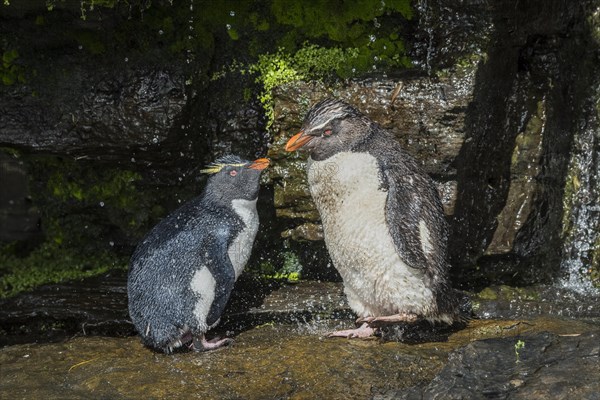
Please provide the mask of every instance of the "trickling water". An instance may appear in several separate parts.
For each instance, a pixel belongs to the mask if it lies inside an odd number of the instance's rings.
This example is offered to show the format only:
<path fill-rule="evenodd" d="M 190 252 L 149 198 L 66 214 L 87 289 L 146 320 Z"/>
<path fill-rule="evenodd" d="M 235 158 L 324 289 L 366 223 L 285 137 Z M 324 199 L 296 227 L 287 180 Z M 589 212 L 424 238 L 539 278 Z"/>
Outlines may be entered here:
<path fill-rule="evenodd" d="M 575 137 L 575 141 L 568 174 L 564 204 L 563 228 L 565 237 L 564 242 L 562 268 L 569 274 L 559 284 L 580 292 L 594 290 L 591 277 L 594 262 L 598 263 L 600 240 L 600 135 L 598 129 L 598 115 L 591 111 L 591 116 Z"/>

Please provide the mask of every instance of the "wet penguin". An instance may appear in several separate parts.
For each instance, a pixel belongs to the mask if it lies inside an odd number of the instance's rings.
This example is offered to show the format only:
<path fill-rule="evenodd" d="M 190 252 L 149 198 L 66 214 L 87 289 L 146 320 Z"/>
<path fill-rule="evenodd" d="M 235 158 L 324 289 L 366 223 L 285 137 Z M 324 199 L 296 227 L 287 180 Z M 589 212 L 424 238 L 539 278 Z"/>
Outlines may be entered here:
<path fill-rule="evenodd" d="M 291 138 L 286 145 L 286 151 L 305 150 L 310 154 L 307 169 L 310 192 L 321 217 L 326 245 L 334 265 L 341 275 L 349 305 L 358 315 L 358 328 L 331 333 L 330 336 L 355 337 L 370 337 L 382 325 L 399 322 L 413 322 L 424 319 L 434 322 L 440 321 L 450 324 L 458 318 L 457 301 L 448 281 L 446 256 L 448 230 L 438 192 L 432 180 L 418 165 L 416 161 L 400 147 L 391 134 L 350 105 L 334 99 L 327 99 L 313 106 L 307 115 L 300 132 Z"/>
<path fill-rule="evenodd" d="M 234 285 L 249 258 L 259 224 L 256 206 L 261 172 L 270 164 L 267 159 L 259 159 L 251 163 L 236 156 L 226 156 L 219 159 L 202 172 L 210 174 L 204 192 L 198 197 L 185 204 L 157 224 L 140 243 L 131 258 L 128 280 L 129 312 L 132 320 L 144 343 L 150 347 L 168 353 L 181 346 L 186 346 L 196 351 L 211 350 L 230 343 L 232 339 L 220 339 L 206 340 L 204 334 L 218 323 Z"/>

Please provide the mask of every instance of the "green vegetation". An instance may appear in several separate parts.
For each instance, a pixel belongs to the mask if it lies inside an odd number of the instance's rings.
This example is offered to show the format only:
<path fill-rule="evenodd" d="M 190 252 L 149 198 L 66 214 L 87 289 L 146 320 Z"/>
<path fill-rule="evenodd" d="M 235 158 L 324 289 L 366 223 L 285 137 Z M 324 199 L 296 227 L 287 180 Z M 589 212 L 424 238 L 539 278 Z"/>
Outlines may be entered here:
<path fill-rule="evenodd" d="M 30 161 L 30 173 L 34 178 L 32 190 L 35 204 L 39 206 L 45 240 L 32 250 L 23 250 L 24 243 L 4 244 L 0 250 L 0 297 L 10 296 L 39 285 L 101 274 L 112 268 L 126 268 L 128 256 L 117 249 L 113 240 L 115 228 L 134 241 L 142 235 L 162 210 L 150 203 L 151 196 L 142 196 L 135 184 L 141 178 L 139 174 L 131 171 L 114 168 L 94 168 L 90 165 L 81 165 L 73 159 L 66 159 L 50 156 L 39 156 Z"/>
<path fill-rule="evenodd" d="M 16 83 L 26 83 L 25 75 L 25 71 L 23 67 L 17 63 L 19 56 L 18 50 L 13 49 L 2 52 L 2 64 L 0 64 L 0 77 L 4 85 L 12 85 Z"/>
<path fill-rule="evenodd" d="M 273 112 L 273 90 L 282 85 L 305 79 L 321 79 L 336 73 L 341 77 L 346 77 L 351 60 L 356 59 L 358 55 L 358 49 L 323 48 L 316 45 L 307 44 L 293 55 L 287 53 L 281 48 L 274 54 L 264 54 L 259 57 L 258 62 L 249 66 L 249 72 L 256 74 L 256 82 L 260 84 L 262 88 L 259 99 L 264 108 L 267 119 L 267 129 L 271 126 L 274 117 Z"/>
<path fill-rule="evenodd" d="M 124 269 L 128 266 L 125 258 L 117 258 L 108 251 L 94 254 L 93 257 L 83 254 L 77 249 L 65 247 L 58 243 L 46 242 L 32 252 L 28 256 L 23 258 L 15 255 L 14 244 L 4 246 L 0 251 L 0 298 L 12 296 L 22 291 L 29 290 L 40 285 L 93 276 L 106 272 L 110 269 L 117 268 Z"/>
<path fill-rule="evenodd" d="M 253 268 L 250 265 L 249 272 L 250 272 L 268 279 L 280 279 L 285 280 L 290 283 L 295 283 L 301 280 L 303 266 L 295 253 L 290 251 L 284 251 L 281 255 L 283 262 L 282 266 L 278 268 L 270 261 L 261 262 L 257 267 Z"/>
<path fill-rule="evenodd" d="M 514 362 L 519 363 L 520 361 L 520 359 L 519 350 L 523 349 L 525 346 L 525 342 L 519 339 L 515 344 L 514 346 L 516 358 L 516 361 Z"/>

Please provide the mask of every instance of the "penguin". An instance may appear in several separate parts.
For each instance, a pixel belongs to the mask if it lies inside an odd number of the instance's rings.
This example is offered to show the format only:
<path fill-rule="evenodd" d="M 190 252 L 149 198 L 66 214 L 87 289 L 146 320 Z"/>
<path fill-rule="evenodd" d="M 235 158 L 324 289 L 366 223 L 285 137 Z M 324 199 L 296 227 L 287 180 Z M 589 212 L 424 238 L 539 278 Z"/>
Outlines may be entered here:
<path fill-rule="evenodd" d="M 210 175 L 201 195 L 188 202 L 159 222 L 138 245 L 131 258 L 127 286 L 130 317 L 144 344 L 154 349 L 168 354 L 181 347 L 199 351 L 213 350 L 233 342 L 230 338 L 206 340 L 205 333 L 217 325 L 237 279 L 247 263 L 258 230 L 259 222 L 256 206 L 261 172 L 270 164 L 264 157 L 251 162 L 232 155 L 218 159 L 201 172 Z"/>
<path fill-rule="evenodd" d="M 451 324 L 459 318 L 457 297 L 449 284 L 447 254 L 448 229 L 438 191 L 432 180 L 420 167 L 414 158 L 401 148 L 392 135 L 349 104 L 335 99 L 325 99 L 312 107 L 305 118 L 300 132 L 290 138 L 285 147 L 287 151 L 303 150 L 308 152 L 307 173 L 310 192 L 321 218 L 326 246 L 335 267 L 340 273 L 349 305 L 357 315 L 357 328 L 333 332 L 328 336 L 366 338 L 378 333 L 378 328 L 388 324 L 411 323 L 421 320 Z"/>

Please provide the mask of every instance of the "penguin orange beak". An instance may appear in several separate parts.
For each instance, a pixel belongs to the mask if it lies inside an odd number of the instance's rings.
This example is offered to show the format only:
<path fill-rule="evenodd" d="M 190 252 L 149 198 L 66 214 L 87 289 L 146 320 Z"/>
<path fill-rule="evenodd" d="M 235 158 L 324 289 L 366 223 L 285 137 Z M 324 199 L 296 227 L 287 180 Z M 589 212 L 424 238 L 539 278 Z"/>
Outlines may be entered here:
<path fill-rule="evenodd" d="M 268 159 L 265 158 L 262 158 L 255 160 L 253 163 L 248 166 L 248 168 L 258 170 L 263 170 L 267 168 L 269 166 L 270 162 Z"/>
<path fill-rule="evenodd" d="M 285 147 L 285 150 L 289 152 L 294 151 L 302 147 L 312 140 L 313 137 L 308 135 L 304 136 L 304 131 L 300 131 L 299 133 L 290 138 Z"/>

